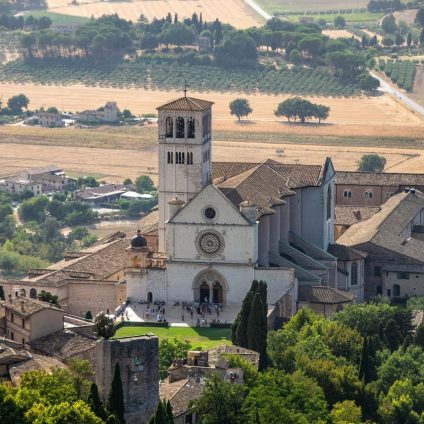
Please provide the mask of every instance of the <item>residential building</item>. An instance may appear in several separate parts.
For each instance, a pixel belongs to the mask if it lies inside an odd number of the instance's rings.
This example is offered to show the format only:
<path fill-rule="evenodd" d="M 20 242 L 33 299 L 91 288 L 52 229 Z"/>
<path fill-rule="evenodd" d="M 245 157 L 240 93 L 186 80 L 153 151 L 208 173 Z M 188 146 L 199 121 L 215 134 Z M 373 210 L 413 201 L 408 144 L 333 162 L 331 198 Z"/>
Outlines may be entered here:
<path fill-rule="evenodd" d="M 35 195 L 39 195 L 43 193 L 42 186 L 42 182 L 35 180 L 25 180 L 12 177 L 4 180 L 4 184 L 1 186 L 3 190 L 9 193 L 15 193 L 19 194 L 26 191 L 32 191 Z"/>
<path fill-rule="evenodd" d="M 337 241 L 337 243 L 367 254 L 364 259 L 365 267 L 365 299 L 380 294 L 390 297 L 409 297 L 417 295 L 424 295 L 424 200 L 423 194 L 415 190 L 407 190 L 390 197 L 382 206 L 380 211 L 367 220 L 356 223 L 346 230 Z"/>
<path fill-rule="evenodd" d="M 41 112 L 37 114 L 38 116 L 38 121 L 40 126 L 45 127 L 51 128 L 62 127 L 64 126 L 64 122 L 60 113 L 48 112 Z"/>
<path fill-rule="evenodd" d="M 128 191 L 127 187 L 122 184 L 105 184 L 97 187 L 89 188 L 82 190 L 78 190 L 74 193 L 75 199 L 81 201 L 86 202 L 93 205 L 104 203 L 113 202 L 119 200 L 121 196 Z"/>
<path fill-rule="evenodd" d="M 83 122 L 96 122 L 113 123 L 118 121 L 119 109 L 116 102 L 110 102 L 110 101 L 105 104 L 105 106 L 97 110 L 84 110 L 78 114 L 78 121 Z"/>
<path fill-rule="evenodd" d="M 19 296 L 13 297 L 9 294 L 9 300 L 1 303 L 1 307 L 5 309 L 5 333 L 6 337 L 13 341 L 20 343 L 24 346 L 29 345 L 32 341 L 44 336 L 63 329 L 64 315 L 64 311 L 45 302 L 38 301 L 33 299 L 29 299 Z"/>
<path fill-rule="evenodd" d="M 23 181 L 27 181 L 32 180 L 42 184 L 42 192 L 61 191 L 69 190 L 75 186 L 76 180 L 67 176 L 65 172 L 59 167 L 55 165 L 49 165 L 49 166 L 37 168 L 32 168 L 21 171 L 17 173 L 17 178 Z"/>
<path fill-rule="evenodd" d="M 368 207 L 378 207 L 385 203 L 390 197 L 405 190 L 407 188 L 414 188 L 420 191 L 424 191 L 424 174 L 392 173 L 355 172 L 337 171 L 335 176 L 336 194 L 336 206 L 343 206 Z"/>

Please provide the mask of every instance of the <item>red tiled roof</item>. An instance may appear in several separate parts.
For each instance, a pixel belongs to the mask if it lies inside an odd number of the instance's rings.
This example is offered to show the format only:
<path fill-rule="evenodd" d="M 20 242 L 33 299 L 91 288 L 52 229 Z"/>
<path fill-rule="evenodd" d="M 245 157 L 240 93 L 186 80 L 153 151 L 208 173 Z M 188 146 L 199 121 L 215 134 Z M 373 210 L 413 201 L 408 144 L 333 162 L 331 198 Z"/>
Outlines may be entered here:
<path fill-rule="evenodd" d="M 157 110 L 182 111 L 202 111 L 210 109 L 214 103 L 209 101 L 188 97 L 182 97 L 180 98 L 165 104 L 157 108 Z"/>

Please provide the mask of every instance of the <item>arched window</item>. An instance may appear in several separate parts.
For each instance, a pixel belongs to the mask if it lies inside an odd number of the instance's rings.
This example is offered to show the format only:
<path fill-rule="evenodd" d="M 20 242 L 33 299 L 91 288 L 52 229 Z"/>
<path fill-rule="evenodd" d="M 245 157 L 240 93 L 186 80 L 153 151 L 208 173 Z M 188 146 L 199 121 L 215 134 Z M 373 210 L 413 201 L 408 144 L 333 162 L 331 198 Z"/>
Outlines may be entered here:
<path fill-rule="evenodd" d="M 187 138 L 191 139 L 195 138 L 195 121 L 193 117 L 189 117 L 187 121 Z"/>
<path fill-rule="evenodd" d="M 331 187 L 329 184 L 327 192 L 327 219 L 328 221 L 331 217 L 332 203 L 332 198 Z"/>
<path fill-rule="evenodd" d="M 358 283 L 358 267 L 356 263 L 352 263 L 351 268 L 351 285 L 357 285 Z"/>
<path fill-rule="evenodd" d="M 173 164 L 173 152 L 169 152 L 167 153 L 168 159 L 168 164 Z"/>
<path fill-rule="evenodd" d="M 351 198 L 352 196 L 352 192 L 349 190 L 345 190 L 343 194 L 344 197 L 347 198 Z"/>
<path fill-rule="evenodd" d="M 185 122 L 183 117 L 178 117 L 176 120 L 176 138 L 184 138 L 185 136 Z"/>
<path fill-rule="evenodd" d="M 147 301 L 150 303 L 154 302 L 153 301 L 153 296 L 152 292 L 148 292 L 147 297 Z"/>
<path fill-rule="evenodd" d="M 187 155 L 187 163 L 188 165 L 192 165 L 193 163 L 193 154 L 192 152 L 188 152 Z"/>
<path fill-rule="evenodd" d="M 366 191 L 365 194 L 365 198 L 367 198 L 372 199 L 373 197 L 373 192 L 371 191 Z"/>
<path fill-rule="evenodd" d="M 393 287 L 393 296 L 398 297 L 400 296 L 400 285 L 396 284 L 394 284 Z"/>
<path fill-rule="evenodd" d="M 31 288 L 29 293 L 30 297 L 30 298 L 35 299 L 37 298 L 37 290 L 35 288 Z"/>
<path fill-rule="evenodd" d="M 166 119 L 166 137 L 173 137 L 173 118 L 169 116 Z"/>

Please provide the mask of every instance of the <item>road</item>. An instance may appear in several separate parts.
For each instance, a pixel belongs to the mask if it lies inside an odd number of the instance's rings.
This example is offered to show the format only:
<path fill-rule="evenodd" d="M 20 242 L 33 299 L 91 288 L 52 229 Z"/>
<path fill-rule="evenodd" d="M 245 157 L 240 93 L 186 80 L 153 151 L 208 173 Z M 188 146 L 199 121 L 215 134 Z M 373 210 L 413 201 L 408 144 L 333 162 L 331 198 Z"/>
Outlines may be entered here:
<path fill-rule="evenodd" d="M 424 117 L 424 107 L 420 105 L 408 97 L 395 87 L 387 82 L 376 74 L 372 72 L 369 73 L 380 81 L 380 90 L 386 92 L 395 96 L 398 100 L 404 104 L 409 108 L 420 115 Z"/>
<path fill-rule="evenodd" d="M 257 13 L 267 21 L 271 19 L 272 17 L 271 15 L 266 12 L 256 3 L 252 0 L 244 0 L 246 4 L 256 11 Z"/>

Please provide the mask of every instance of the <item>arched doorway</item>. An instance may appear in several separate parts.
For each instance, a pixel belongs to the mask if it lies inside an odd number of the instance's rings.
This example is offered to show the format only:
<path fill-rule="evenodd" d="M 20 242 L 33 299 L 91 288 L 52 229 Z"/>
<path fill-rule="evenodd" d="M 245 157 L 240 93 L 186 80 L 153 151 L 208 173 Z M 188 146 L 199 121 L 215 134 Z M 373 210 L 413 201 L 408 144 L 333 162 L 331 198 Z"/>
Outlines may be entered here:
<path fill-rule="evenodd" d="M 223 289 L 221 284 L 217 281 L 213 284 L 213 291 L 212 302 L 215 303 L 223 303 Z"/>
<path fill-rule="evenodd" d="M 147 297 L 147 299 L 148 303 L 152 303 L 153 301 L 153 296 L 152 292 L 148 292 Z"/>
<path fill-rule="evenodd" d="M 37 290 L 35 288 L 31 288 L 29 293 L 30 297 L 30 298 L 35 299 L 37 299 Z"/>
<path fill-rule="evenodd" d="M 209 301 L 210 296 L 210 292 L 208 284 L 205 281 L 200 285 L 199 290 L 199 298 L 200 302 L 204 302 L 208 303 Z"/>
<path fill-rule="evenodd" d="M 193 300 L 197 302 L 205 302 L 205 297 L 208 302 L 225 304 L 227 302 L 228 284 L 225 278 L 218 272 L 212 269 L 207 269 L 199 273 L 194 277 L 192 286 L 193 292 Z"/>

